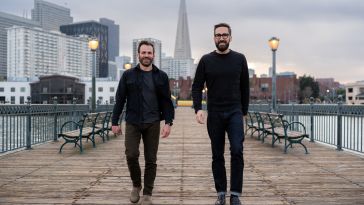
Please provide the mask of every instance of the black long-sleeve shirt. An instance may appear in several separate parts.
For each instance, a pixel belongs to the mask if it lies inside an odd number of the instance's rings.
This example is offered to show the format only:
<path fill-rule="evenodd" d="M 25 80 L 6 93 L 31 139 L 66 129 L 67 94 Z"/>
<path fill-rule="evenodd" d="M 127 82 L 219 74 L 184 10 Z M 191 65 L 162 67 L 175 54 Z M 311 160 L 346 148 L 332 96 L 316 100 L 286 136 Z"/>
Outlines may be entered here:
<path fill-rule="evenodd" d="M 249 94 L 250 90 L 249 85 L 249 78 L 247 62 L 245 57 L 243 54 L 230 50 L 230 52 L 226 54 L 219 54 L 215 51 L 205 55 L 201 59 L 198 65 L 192 87 L 192 94 L 194 107 L 196 114 L 202 107 L 201 103 L 202 99 L 202 91 L 206 82 L 208 103 L 207 105 L 209 111 L 229 111 L 233 109 L 241 109 L 244 115 L 247 114 L 249 102 Z"/>

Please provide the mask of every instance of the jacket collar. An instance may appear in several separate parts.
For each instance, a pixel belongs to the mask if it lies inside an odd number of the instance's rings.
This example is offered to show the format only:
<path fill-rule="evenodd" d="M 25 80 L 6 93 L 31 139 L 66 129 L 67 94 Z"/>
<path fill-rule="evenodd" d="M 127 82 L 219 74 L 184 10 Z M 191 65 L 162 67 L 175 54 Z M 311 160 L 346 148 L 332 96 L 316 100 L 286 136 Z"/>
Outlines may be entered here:
<path fill-rule="evenodd" d="M 153 72 L 157 72 L 159 70 L 158 67 L 156 67 L 153 63 L 152 65 L 152 70 Z M 140 65 L 139 62 L 135 68 L 137 71 L 142 71 L 141 67 L 140 69 Z"/>

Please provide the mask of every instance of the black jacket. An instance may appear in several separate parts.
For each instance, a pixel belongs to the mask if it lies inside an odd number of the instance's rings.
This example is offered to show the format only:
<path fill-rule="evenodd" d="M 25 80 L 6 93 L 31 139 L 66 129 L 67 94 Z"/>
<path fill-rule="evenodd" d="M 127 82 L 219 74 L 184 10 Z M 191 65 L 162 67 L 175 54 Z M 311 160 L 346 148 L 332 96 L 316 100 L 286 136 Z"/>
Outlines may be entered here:
<path fill-rule="evenodd" d="M 138 63 L 137 66 L 124 72 L 119 82 L 118 88 L 116 94 L 116 103 L 113 110 L 112 125 L 117 125 L 121 114 L 123 110 L 126 101 L 126 122 L 139 125 L 142 120 L 142 85 L 141 70 Z M 160 114 L 160 119 L 165 121 L 167 123 L 172 123 L 174 118 L 174 109 L 173 104 L 171 98 L 171 94 L 169 86 L 169 82 L 167 74 L 153 65 L 152 73 L 155 89 L 157 93 L 158 102 Z"/>

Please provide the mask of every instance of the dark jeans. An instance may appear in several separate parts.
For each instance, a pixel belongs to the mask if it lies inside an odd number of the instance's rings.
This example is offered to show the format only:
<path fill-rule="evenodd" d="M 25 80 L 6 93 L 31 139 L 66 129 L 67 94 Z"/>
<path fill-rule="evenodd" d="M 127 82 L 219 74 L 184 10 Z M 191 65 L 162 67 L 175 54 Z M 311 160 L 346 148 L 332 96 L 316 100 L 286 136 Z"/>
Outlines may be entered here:
<path fill-rule="evenodd" d="M 227 192 L 227 184 L 225 162 L 224 154 L 225 140 L 225 132 L 227 132 L 228 137 L 230 144 L 231 163 L 230 186 L 230 192 L 240 195 L 242 193 L 243 175 L 244 164 L 243 153 L 243 149 L 244 133 L 243 126 L 242 113 L 239 109 L 234 111 L 224 112 L 214 112 L 210 111 L 208 112 L 207 125 L 208 133 L 211 141 L 212 155 L 212 169 L 215 183 L 215 187 L 217 192 Z"/>
<path fill-rule="evenodd" d="M 156 165 L 157 158 L 157 154 L 159 142 L 160 122 L 158 122 L 147 124 L 143 124 L 139 126 L 128 123 L 126 123 L 125 138 L 125 152 L 128 166 L 130 174 L 134 187 L 140 187 L 142 183 L 141 180 L 141 169 L 139 163 L 139 158 L 140 152 L 139 150 L 140 140 L 143 139 L 144 147 L 145 169 L 144 176 L 144 184 L 143 195 L 152 195 L 152 192 L 156 175 L 157 163 Z"/>

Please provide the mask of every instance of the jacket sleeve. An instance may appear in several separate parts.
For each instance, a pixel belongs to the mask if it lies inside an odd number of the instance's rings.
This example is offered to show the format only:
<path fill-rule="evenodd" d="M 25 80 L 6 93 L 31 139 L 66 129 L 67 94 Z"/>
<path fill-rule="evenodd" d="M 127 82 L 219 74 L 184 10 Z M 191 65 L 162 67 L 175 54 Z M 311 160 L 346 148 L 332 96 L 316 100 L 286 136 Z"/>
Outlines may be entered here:
<path fill-rule="evenodd" d="M 112 118 L 112 125 L 118 125 L 118 122 L 121 114 L 123 110 L 126 99 L 127 94 L 126 83 L 126 78 L 127 72 L 124 72 L 121 79 L 120 79 L 118 87 L 115 98 L 116 102 L 116 103 L 114 106 Z"/>
<path fill-rule="evenodd" d="M 202 57 L 197 67 L 195 77 L 192 86 L 192 92 L 193 104 L 195 111 L 196 114 L 197 112 L 197 111 L 202 109 L 202 91 L 204 87 L 205 79 L 205 65 Z"/>
<path fill-rule="evenodd" d="M 243 115 L 247 115 L 249 103 L 250 94 L 249 79 L 248 67 L 247 62 L 245 56 L 243 58 L 242 72 L 240 80 L 241 101 Z"/>
<path fill-rule="evenodd" d="M 163 79 L 164 83 L 162 84 L 166 86 L 163 86 L 162 97 L 163 97 L 162 102 L 163 102 L 162 109 L 163 114 L 165 119 L 165 123 L 172 123 L 174 119 L 175 113 L 174 107 L 173 104 L 171 97 L 171 93 L 169 85 L 169 80 L 167 74 L 163 73 Z"/>

